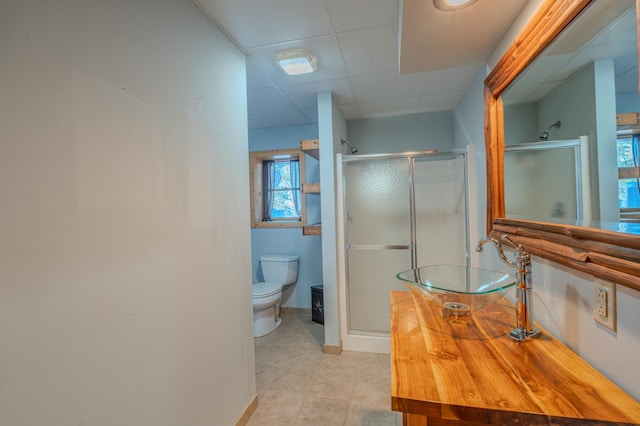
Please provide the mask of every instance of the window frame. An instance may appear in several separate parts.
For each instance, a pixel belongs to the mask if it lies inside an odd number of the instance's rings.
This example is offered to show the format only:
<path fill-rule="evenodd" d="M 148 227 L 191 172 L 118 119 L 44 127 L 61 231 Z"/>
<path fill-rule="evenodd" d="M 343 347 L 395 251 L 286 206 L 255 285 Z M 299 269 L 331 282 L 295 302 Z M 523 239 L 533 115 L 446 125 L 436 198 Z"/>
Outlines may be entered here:
<path fill-rule="evenodd" d="M 640 222 L 640 207 L 619 207 L 619 220 L 622 222 Z M 633 179 L 638 179 L 640 176 L 640 164 L 639 166 L 623 167 L 617 167 L 618 175 L 618 186 L 620 180 Z M 633 140 L 637 133 L 631 132 L 618 132 L 616 143 L 616 150 L 621 140 L 630 140 L 633 145 Z"/>
<path fill-rule="evenodd" d="M 251 198 L 250 202 L 251 216 L 251 228 L 301 228 L 306 226 L 306 194 L 301 190 L 306 181 L 305 154 L 299 149 L 255 151 L 249 153 L 250 185 L 250 190 Z M 269 221 L 263 221 L 263 188 L 262 167 L 264 160 L 292 160 L 295 159 L 299 161 L 300 203 L 300 220 L 280 219 Z"/>

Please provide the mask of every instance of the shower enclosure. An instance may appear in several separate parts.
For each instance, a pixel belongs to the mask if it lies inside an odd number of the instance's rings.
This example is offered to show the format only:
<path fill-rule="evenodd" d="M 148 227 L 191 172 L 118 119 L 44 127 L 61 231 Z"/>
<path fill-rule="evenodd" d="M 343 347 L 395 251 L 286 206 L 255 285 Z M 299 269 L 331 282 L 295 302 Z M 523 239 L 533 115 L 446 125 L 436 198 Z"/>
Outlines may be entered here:
<path fill-rule="evenodd" d="M 467 154 L 464 150 L 443 152 L 415 152 L 402 154 L 341 156 L 342 204 L 338 206 L 342 213 L 343 237 L 343 279 L 341 295 L 342 346 L 346 349 L 379 352 L 388 351 L 389 315 L 389 291 L 407 289 L 394 277 L 397 272 L 424 265 L 443 264 L 468 265 L 469 239 L 468 235 Z"/>
<path fill-rule="evenodd" d="M 589 141 L 587 135 L 574 140 L 559 140 L 507 145 L 504 152 L 505 209 L 507 217 L 550 222 L 556 221 L 574 224 L 592 219 L 591 194 L 588 148 Z"/>

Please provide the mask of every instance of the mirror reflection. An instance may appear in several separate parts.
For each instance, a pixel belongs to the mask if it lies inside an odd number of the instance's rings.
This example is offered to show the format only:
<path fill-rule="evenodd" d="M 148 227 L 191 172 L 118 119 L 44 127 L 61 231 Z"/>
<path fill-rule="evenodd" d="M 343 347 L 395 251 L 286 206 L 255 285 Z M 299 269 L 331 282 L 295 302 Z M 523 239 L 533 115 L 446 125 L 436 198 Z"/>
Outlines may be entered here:
<path fill-rule="evenodd" d="M 640 153 L 638 147 L 640 139 L 640 98 L 638 88 L 638 54 L 635 0 L 598 0 L 568 28 L 503 92 L 505 153 L 504 164 L 506 217 L 587 226 L 629 233 L 640 233 Z"/>

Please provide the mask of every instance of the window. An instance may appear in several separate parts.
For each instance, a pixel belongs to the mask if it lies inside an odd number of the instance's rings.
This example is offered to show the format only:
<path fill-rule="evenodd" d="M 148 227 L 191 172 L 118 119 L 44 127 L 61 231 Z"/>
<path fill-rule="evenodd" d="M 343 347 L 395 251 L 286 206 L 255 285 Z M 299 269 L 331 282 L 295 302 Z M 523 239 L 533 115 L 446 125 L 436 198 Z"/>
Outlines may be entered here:
<path fill-rule="evenodd" d="M 618 138 L 617 145 L 618 185 L 620 216 L 620 221 L 640 221 L 640 154 L 639 149 L 640 139 L 640 135 L 631 135 Z"/>
<path fill-rule="evenodd" d="M 306 223 L 305 199 L 301 189 L 304 180 L 304 156 L 300 150 L 279 150 L 277 151 L 263 151 L 250 153 L 252 227 L 303 227 Z"/>

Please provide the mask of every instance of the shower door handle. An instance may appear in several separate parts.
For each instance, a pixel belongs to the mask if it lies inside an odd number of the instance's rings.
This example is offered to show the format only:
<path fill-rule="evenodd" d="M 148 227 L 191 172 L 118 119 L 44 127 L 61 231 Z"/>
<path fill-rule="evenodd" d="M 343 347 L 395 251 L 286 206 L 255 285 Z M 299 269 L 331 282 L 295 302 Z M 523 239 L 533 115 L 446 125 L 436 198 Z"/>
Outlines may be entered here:
<path fill-rule="evenodd" d="M 411 244 L 405 245 L 373 245 L 351 244 L 347 244 L 346 247 L 348 249 L 356 249 L 379 250 L 411 250 L 412 246 Z"/>

